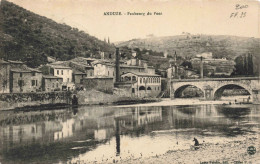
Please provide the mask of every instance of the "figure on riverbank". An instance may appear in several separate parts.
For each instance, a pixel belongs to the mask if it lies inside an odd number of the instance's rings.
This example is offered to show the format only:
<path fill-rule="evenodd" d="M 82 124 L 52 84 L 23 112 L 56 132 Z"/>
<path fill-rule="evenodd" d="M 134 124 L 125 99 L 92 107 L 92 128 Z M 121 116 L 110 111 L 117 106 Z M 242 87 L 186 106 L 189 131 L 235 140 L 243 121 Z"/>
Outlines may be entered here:
<path fill-rule="evenodd" d="M 78 105 L 78 99 L 76 95 L 73 95 L 72 101 L 72 105 Z"/>
<path fill-rule="evenodd" d="M 194 144 L 195 150 L 197 150 L 199 145 L 199 141 L 194 137 L 194 140 L 192 141 L 196 142 Z"/>

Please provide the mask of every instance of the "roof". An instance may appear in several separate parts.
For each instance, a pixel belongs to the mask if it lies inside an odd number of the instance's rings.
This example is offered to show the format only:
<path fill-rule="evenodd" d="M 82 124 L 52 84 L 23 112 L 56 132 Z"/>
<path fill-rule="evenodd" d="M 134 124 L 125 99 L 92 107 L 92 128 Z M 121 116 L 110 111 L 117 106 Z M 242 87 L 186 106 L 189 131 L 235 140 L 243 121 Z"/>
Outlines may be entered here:
<path fill-rule="evenodd" d="M 60 65 L 55 65 L 49 64 L 51 65 L 47 65 L 49 66 L 56 69 L 71 69 L 71 67 Z"/>
<path fill-rule="evenodd" d="M 85 77 L 84 79 L 113 79 L 113 77 L 103 76 L 93 76 L 89 77 Z"/>
<path fill-rule="evenodd" d="M 134 74 L 138 76 L 143 76 L 143 77 L 147 76 L 148 77 L 152 77 L 157 76 L 155 77 L 160 77 L 160 75 L 155 74 L 141 73 L 136 73 L 128 72 L 121 75 L 121 76 L 126 74 L 130 74 L 128 73 L 133 74 Z"/>
<path fill-rule="evenodd" d="M 10 70 L 13 72 L 26 73 L 37 72 L 41 73 L 41 71 L 39 71 L 39 70 L 26 67 L 22 67 L 20 68 L 14 68 Z"/>
<path fill-rule="evenodd" d="M 25 64 L 21 61 L 16 61 L 8 60 L 9 63 L 14 64 Z"/>
<path fill-rule="evenodd" d="M 73 69 L 73 74 L 80 75 L 86 75 L 86 73 L 75 69 Z"/>
<path fill-rule="evenodd" d="M 3 64 L 9 64 L 9 62 L 5 61 L 0 59 L 0 63 Z"/>
<path fill-rule="evenodd" d="M 53 76 L 48 75 L 44 75 L 43 78 L 48 79 L 63 79 L 61 77 Z"/>

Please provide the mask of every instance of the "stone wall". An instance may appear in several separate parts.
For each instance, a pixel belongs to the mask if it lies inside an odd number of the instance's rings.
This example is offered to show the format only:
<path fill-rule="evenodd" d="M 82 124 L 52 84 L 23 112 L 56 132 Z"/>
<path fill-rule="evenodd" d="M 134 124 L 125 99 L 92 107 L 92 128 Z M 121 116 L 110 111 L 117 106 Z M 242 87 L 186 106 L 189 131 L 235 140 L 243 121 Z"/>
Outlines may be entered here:
<path fill-rule="evenodd" d="M 105 78 L 84 78 L 83 81 L 83 85 L 86 90 L 90 90 L 93 89 L 104 92 L 109 93 L 113 93 L 114 84 L 113 82 L 113 78 L 109 78 L 103 77 Z"/>
<path fill-rule="evenodd" d="M 84 105 L 101 104 L 109 104 L 117 101 L 121 99 L 120 98 L 118 95 L 109 94 L 102 92 L 94 90 L 88 90 L 86 91 L 80 91 L 77 93 L 78 101 L 79 105 Z"/>
<path fill-rule="evenodd" d="M 69 92 L 37 92 L 33 93 L 8 93 L 0 94 L 0 110 L 2 110 L 13 109 L 17 107 L 32 106 L 37 106 L 43 104 L 54 104 L 63 103 L 68 104 L 70 103 L 71 95 Z"/>

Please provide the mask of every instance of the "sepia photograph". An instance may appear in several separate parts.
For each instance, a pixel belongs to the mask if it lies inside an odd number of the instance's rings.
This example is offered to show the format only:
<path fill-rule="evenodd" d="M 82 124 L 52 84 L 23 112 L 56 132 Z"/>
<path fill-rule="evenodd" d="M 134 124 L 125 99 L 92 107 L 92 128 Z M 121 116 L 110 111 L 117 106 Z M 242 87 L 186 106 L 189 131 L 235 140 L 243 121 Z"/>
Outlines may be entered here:
<path fill-rule="evenodd" d="M 0 164 L 170 164 L 260 164 L 260 1 L 256 0 L 0 0 Z"/>

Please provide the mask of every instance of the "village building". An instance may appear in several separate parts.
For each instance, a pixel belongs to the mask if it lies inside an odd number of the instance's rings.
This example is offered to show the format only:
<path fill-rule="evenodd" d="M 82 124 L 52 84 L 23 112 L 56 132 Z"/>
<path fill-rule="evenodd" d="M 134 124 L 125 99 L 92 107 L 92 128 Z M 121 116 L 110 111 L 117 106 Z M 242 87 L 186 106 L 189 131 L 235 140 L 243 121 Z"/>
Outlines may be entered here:
<path fill-rule="evenodd" d="M 124 61 L 120 61 L 120 66 L 119 73 L 120 75 L 124 74 L 128 72 L 136 73 L 140 73 L 155 74 L 155 69 L 152 67 L 147 65 L 147 62 L 142 60 L 134 59 L 129 59 L 131 60 Z M 116 69 L 115 62 L 113 61 L 99 61 L 94 64 L 94 76 L 101 76 L 112 77 L 115 83 L 115 75 Z"/>
<path fill-rule="evenodd" d="M 129 73 L 122 74 L 121 77 L 121 82 L 131 82 L 132 84 L 132 94 L 138 97 L 156 97 L 160 94 L 161 90 L 161 77 L 160 75 L 144 73 L 137 73 L 127 72 Z"/>
<path fill-rule="evenodd" d="M 10 72 L 10 63 L 0 59 L 0 93 L 9 93 L 10 91 L 9 84 L 10 82 L 9 83 L 10 74 L 9 76 Z"/>
<path fill-rule="evenodd" d="M 83 80 L 83 87 L 87 90 L 92 90 L 92 89 L 108 93 L 113 93 L 114 84 L 113 77 L 101 76 L 96 76 L 92 77 L 85 77 Z"/>
<path fill-rule="evenodd" d="M 10 91 L 11 93 L 28 92 L 37 92 L 42 90 L 42 72 L 36 69 L 28 68 L 27 66 L 23 65 L 22 67 L 18 68 L 11 68 L 10 73 Z"/>
<path fill-rule="evenodd" d="M 75 70 L 85 73 L 86 77 L 90 77 L 94 76 L 94 71 L 93 62 L 96 61 L 97 61 L 97 59 L 91 58 L 77 57 L 79 58 L 75 58 L 67 62 L 69 63 L 66 65 L 72 68 L 73 68 L 73 72 Z"/>
<path fill-rule="evenodd" d="M 86 76 L 87 78 L 87 74 L 85 73 L 74 69 L 73 72 L 73 81 L 75 84 L 76 89 L 81 89 L 82 91 L 83 87 L 83 81 Z"/>
<path fill-rule="evenodd" d="M 203 54 L 198 54 L 196 58 L 191 59 L 192 67 L 192 68 L 198 72 L 200 72 L 201 66 L 201 62 L 203 65 L 203 75 L 208 77 L 216 75 L 221 75 L 230 76 L 234 69 L 235 63 L 233 60 L 228 60 L 225 58 L 217 59 L 212 57 L 212 53 L 201 53 Z"/>
<path fill-rule="evenodd" d="M 56 64 L 51 64 L 46 66 L 50 67 L 49 68 L 49 71 L 50 75 L 58 77 L 61 77 L 63 80 L 62 86 L 62 90 L 74 90 L 75 86 L 72 80 L 73 80 L 72 75 L 72 68 L 70 67 L 65 66 Z"/>
<path fill-rule="evenodd" d="M 193 69 L 181 66 L 176 67 L 172 66 L 174 67 L 169 67 L 167 70 L 167 78 L 180 79 L 195 79 L 199 78 L 199 76 L 196 70 L 193 70 Z"/>
<path fill-rule="evenodd" d="M 45 75 L 44 75 L 42 79 L 42 90 L 46 92 L 61 91 L 62 89 L 62 85 L 63 79 L 60 77 Z"/>

